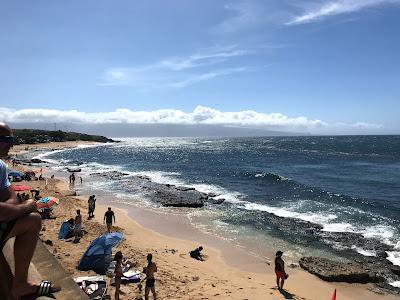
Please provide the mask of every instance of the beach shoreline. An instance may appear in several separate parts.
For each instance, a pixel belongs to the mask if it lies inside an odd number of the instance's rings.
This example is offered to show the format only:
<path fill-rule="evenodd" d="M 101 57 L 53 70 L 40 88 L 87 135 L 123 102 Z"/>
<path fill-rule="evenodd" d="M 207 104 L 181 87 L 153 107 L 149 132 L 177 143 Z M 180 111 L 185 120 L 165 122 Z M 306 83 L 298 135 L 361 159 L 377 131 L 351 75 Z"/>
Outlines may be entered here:
<path fill-rule="evenodd" d="M 149 251 L 157 253 L 155 258 L 161 269 L 165 266 L 174 271 L 174 279 L 181 285 L 188 285 L 188 290 L 180 289 L 167 279 L 158 286 L 162 298 L 167 299 L 275 299 L 287 299 L 288 294 L 284 295 L 275 288 L 275 277 L 272 266 L 267 266 L 263 261 L 249 261 L 237 259 L 243 249 L 230 249 L 234 252 L 227 253 L 229 247 L 223 246 L 212 240 L 210 236 L 198 237 L 205 234 L 200 232 L 194 232 L 193 226 L 173 217 L 144 209 L 128 207 L 123 207 L 114 203 L 101 200 L 96 209 L 96 219 L 84 222 L 84 226 L 99 227 L 104 231 L 102 223 L 102 213 L 110 205 L 117 214 L 117 225 L 125 232 L 127 246 L 139 248 L 141 256 L 137 258 L 143 262 L 144 255 Z M 293 299 L 328 299 L 336 287 L 339 299 L 396 299 L 391 295 L 378 295 L 366 289 L 371 285 L 336 283 L 327 283 L 308 273 L 298 268 L 288 268 L 290 278 L 285 285 L 287 293 L 291 294 Z M 79 197 L 67 196 L 69 188 L 68 184 L 63 177 L 56 183 L 55 190 L 63 191 L 66 197 L 56 209 L 56 220 L 45 220 L 45 224 L 51 221 L 57 225 L 69 214 L 73 218 L 73 209 L 80 208 L 84 216 L 86 212 L 86 194 Z M 66 256 L 60 255 L 63 251 L 74 252 L 73 244 L 57 240 L 49 250 L 57 249 L 56 256 L 63 264 L 69 272 L 75 276 L 82 273 L 75 270 L 73 266 L 76 262 L 70 259 L 72 255 Z M 204 247 L 209 259 L 204 262 L 199 262 L 187 257 L 187 253 L 201 243 Z M 53 230 L 49 230 L 47 225 L 42 237 L 54 241 L 59 226 L 53 226 Z M 88 243 L 93 234 L 91 232 L 82 239 L 82 244 Z M 35 147 L 48 149 L 49 145 L 42 144 Z M 64 147 L 74 147 L 80 144 L 78 141 L 75 145 L 68 144 Z M 68 207 L 60 209 L 67 201 Z M 166 288 L 167 283 L 175 289 Z M 85 248 L 79 247 L 82 255 Z M 93 233 L 102 232 L 97 228 Z M 151 220 L 156 220 L 152 227 Z M 64 148 L 61 143 L 58 149 Z M 20 145 L 21 150 L 27 147 Z M 172 255 L 172 249 L 177 251 Z M 164 295 L 174 295 L 171 298 Z M 79 253 L 75 253 L 75 260 Z M 120 248 L 125 253 L 126 249 Z M 132 299 L 125 297 L 121 299 Z M 168 293 L 164 294 L 167 289 Z"/>

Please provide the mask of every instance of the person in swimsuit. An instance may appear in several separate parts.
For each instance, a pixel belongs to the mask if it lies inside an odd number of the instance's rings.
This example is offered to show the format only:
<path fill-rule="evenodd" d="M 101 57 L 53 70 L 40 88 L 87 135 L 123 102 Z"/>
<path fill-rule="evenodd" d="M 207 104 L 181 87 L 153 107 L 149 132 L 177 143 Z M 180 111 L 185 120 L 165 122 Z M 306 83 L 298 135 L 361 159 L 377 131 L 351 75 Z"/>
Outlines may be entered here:
<path fill-rule="evenodd" d="M 121 251 L 119 251 L 115 254 L 114 259 L 115 262 L 116 260 L 116 264 L 114 272 L 115 276 L 115 300 L 119 300 L 119 295 L 121 294 L 125 294 L 120 290 L 121 280 L 122 276 L 123 278 L 123 256 Z"/>
<path fill-rule="evenodd" d="M 279 289 L 283 289 L 283 287 L 285 280 L 288 276 L 285 271 L 284 266 L 284 262 L 282 258 L 283 252 L 279 250 L 279 251 L 276 252 L 275 262 L 275 266 L 276 282 Z"/>
<path fill-rule="evenodd" d="M 151 293 L 152 292 L 154 300 L 156 300 L 155 282 L 154 273 L 157 272 L 157 268 L 156 264 L 152 261 L 152 254 L 148 254 L 147 257 L 148 265 L 144 269 L 145 274 L 146 272 L 146 279 L 145 296 L 145 300 L 149 300 L 149 293 L 151 289 Z"/>
<path fill-rule="evenodd" d="M 33 254 L 35 250 L 41 228 L 41 218 L 37 211 L 35 200 L 29 199 L 22 203 L 19 202 L 15 193 L 8 179 L 7 172 L 7 165 L 0 159 L 0 251 L 2 250 L 7 240 L 15 236 L 14 249 L 15 270 L 11 288 L 11 293 L 16 300 L 25 295 L 43 291 L 38 283 L 28 282 L 28 270 Z M 14 139 L 11 128 L 4 123 L 0 122 L 0 158 L 7 157 L 9 151 L 13 144 Z M 49 292 L 55 291 L 52 286 L 45 290 Z"/>

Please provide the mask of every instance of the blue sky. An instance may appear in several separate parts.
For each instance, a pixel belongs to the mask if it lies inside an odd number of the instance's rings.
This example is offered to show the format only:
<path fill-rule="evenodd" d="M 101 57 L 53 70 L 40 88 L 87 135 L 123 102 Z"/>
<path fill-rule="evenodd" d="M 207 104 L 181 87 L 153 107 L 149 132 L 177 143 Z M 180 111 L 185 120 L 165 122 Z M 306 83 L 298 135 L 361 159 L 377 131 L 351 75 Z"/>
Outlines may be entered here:
<path fill-rule="evenodd" d="M 317 133 L 332 132 L 381 132 L 400 133 L 400 0 L 365 0 L 299 1 L 295 0 L 225 1 L 188 0 L 172 1 L 107 1 L 103 0 L 87 1 L 0 1 L 0 119 L 11 122 L 58 120 L 67 122 L 108 123 L 124 122 L 138 123 L 219 124 L 281 128 L 285 130 L 301 130 Z"/>

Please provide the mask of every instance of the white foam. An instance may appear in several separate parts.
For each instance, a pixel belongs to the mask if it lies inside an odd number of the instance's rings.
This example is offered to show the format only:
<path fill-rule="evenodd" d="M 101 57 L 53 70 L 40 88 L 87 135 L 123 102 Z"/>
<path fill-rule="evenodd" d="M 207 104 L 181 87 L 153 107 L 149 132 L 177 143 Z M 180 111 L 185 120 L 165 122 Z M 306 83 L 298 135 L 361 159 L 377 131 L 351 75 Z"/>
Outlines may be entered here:
<path fill-rule="evenodd" d="M 352 246 L 352 249 L 356 250 L 359 254 L 361 254 L 365 256 L 372 257 L 376 256 L 376 251 L 371 250 L 367 250 L 360 248 L 356 246 Z"/>
<path fill-rule="evenodd" d="M 263 211 L 271 213 L 280 217 L 288 218 L 292 218 L 299 219 L 310 222 L 323 225 L 328 221 L 333 220 L 337 218 L 337 216 L 333 214 L 311 213 L 301 213 L 287 209 L 260 204 L 254 203 L 245 203 L 241 208 L 248 210 Z"/>
<path fill-rule="evenodd" d="M 386 225 L 374 225 L 376 226 L 371 226 L 366 228 L 361 232 L 364 237 L 367 238 L 373 238 L 381 241 L 386 244 L 393 246 L 397 244 L 392 241 L 395 235 L 393 227 Z"/>
<path fill-rule="evenodd" d="M 225 199 L 226 202 L 229 202 L 235 204 L 244 203 L 246 202 L 239 199 L 242 195 L 238 192 L 230 191 L 216 185 L 206 184 L 186 184 L 186 186 L 195 188 L 198 191 L 206 193 L 213 193 L 217 195 L 214 199 Z"/>
<path fill-rule="evenodd" d="M 394 287 L 400 288 L 400 281 L 396 281 L 392 282 L 389 282 L 390 285 Z"/>
<path fill-rule="evenodd" d="M 398 251 L 386 251 L 387 255 L 388 253 L 387 260 L 388 260 L 394 264 L 395 265 L 396 265 L 400 266 L 400 252 Z"/>
<path fill-rule="evenodd" d="M 324 224 L 323 227 L 322 231 L 331 232 L 355 232 L 353 225 L 349 223 L 327 223 L 329 224 Z"/>

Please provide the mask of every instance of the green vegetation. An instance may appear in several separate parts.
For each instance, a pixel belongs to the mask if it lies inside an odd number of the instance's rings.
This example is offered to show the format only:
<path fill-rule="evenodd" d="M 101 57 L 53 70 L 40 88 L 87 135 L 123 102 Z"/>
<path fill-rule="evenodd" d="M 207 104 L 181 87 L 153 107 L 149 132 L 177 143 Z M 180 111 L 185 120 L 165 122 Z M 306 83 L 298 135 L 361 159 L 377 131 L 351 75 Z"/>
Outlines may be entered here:
<path fill-rule="evenodd" d="M 77 141 L 83 141 L 108 142 L 114 142 L 114 140 L 107 138 L 103 136 L 91 135 L 73 132 L 65 132 L 60 130 L 56 131 L 52 131 L 31 129 L 14 129 L 13 132 L 15 139 L 15 144 L 33 144 L 51 142 Z"/>

